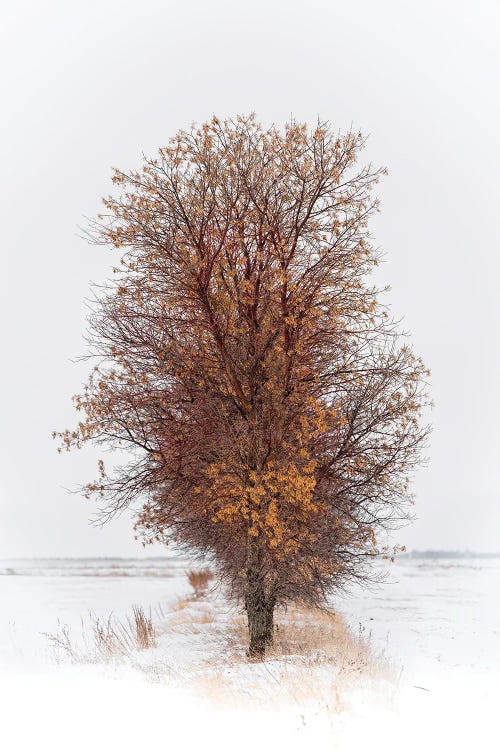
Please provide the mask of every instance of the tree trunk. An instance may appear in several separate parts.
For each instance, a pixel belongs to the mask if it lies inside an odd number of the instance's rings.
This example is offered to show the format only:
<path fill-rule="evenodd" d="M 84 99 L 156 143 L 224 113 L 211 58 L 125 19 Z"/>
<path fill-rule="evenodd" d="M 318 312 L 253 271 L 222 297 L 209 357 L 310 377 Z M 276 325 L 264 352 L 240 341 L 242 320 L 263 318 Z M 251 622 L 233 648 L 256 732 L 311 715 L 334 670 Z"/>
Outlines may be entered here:
<path fill-rule="evenodd" d="M 245 599 L 250 639 L 248 653 L 248 657 L 256 659 L 264 659 L 266 648 L 273 640 L 273 618 L 275 603 L 275 599 L 273 595 L 266 593 L 264 583 L 260 577 L 253 575 L 249 571 L 247 582 L 247 593 Z"/>

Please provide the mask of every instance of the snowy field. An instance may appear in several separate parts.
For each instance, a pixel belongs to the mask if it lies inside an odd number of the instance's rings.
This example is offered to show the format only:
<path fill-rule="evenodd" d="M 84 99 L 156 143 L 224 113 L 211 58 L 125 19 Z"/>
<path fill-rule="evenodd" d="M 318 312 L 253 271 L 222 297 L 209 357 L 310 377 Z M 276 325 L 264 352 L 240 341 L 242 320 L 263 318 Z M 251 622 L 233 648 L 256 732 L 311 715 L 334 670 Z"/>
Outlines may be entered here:
<path fill-rule="evenodd" d="M 75 748 L 182 747 L 251 747 L 258 740 L 263 747 L 278 742 L 289 747 L 387 748 L 403 743 L 406 748 L 497 747 L 496 712 L 500 694 L 500 558 L 420 559 L 402 558 L 389 567 L 387 581 L 369 592 L 357 590 L 332 602 L 332 607 L 343 615 L 354 635 L 360 630 L 375 656 L 391 667 L 361 681 L 341 682 L 339 670 L 312 659 L 304 672 L 303 657 L 297 679 L 330 686 L 335 700 L 305 684 L 301 700 L 295 692 L 277 700 L 297 664 L 292 655 L 283 660 L 272 659 L 264 665 L 232 664 L 225 658 L 229 646 L 223 630 L 239 615 L 217 590 L 194 602 L 186 575 L 189 563 L 176 557 L 141 560 L 0 560 L 0 747 L 11 750 Z M 159 632 L 158 645 L 126 662 L 83 663 L 57 662 L 45 633 L 55 633 L 65 623 L 78 639 L 82 619 L 90 612 L 105 619 L 110 613 L 124 619 L 134 604 L 151 611 Z M 265 697 L 255 705 L 247 700 L 251 684 Z M 233 700 L 216 700 L 223 678 Z M 204 691 L 193 690 L 193 675 L 204 683 Z"/>

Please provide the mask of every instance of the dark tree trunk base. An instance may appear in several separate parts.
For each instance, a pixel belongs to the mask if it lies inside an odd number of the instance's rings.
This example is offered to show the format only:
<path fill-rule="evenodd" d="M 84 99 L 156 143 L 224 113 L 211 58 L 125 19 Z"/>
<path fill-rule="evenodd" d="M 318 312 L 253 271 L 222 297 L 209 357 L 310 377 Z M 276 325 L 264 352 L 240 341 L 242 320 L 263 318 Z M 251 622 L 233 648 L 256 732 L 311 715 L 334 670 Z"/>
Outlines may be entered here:
<path fill-rule="evenodd" d="M 249 647 L 247 653 L 248 657 L 255 660 L 260 660 L 264 659 L 266 651 L 266 647 L 272 643 L 273 637 L 273 619 L 275 603 L 274 597 L 266 595 L 262 585 L 256 585 L 249 588 L 246 598 L 246 607 L 250 640 Z"/>

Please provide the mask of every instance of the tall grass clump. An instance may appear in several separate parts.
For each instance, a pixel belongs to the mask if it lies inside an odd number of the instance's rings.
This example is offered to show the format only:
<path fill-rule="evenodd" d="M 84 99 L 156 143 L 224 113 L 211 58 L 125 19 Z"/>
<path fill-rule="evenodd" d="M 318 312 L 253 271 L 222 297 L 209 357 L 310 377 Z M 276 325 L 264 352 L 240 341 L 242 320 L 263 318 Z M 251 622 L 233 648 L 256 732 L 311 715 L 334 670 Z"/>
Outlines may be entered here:
<path fill-rule="evenodd" d="M 58 630 L 54 633 L 45 633 L 58 661 L 65 658 L 74 663 L 95 663 L 117 658 L 130 656 L 134 651 L 152 648 L 156 646 L 156 633 L 153 623 L 151 613 L 147 616 L 141 606 L 133 606 L 131 615 L 122 620 L 112 614 L 104 619 L 90 612 L 87 620 L 81 619 L 81 637 L 77 638 L 72 634 L 69 625 L 58 623 Z"/>
<path fill-rule="evenodd" d="M 210 582 L 214 577 L 213 573 L 209 569 L 205 568 L 197 571 L 191 569 L 188 573 L 188 580 L 194 591 L 196 597 L 202 596 L 206 591 Z"/>

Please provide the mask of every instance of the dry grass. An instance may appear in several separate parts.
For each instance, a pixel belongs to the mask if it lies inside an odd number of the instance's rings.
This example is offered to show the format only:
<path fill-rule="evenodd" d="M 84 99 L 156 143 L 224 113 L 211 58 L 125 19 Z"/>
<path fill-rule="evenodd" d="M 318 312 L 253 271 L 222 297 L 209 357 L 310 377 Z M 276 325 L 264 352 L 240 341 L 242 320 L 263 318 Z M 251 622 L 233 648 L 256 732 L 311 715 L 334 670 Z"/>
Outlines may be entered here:
<path fill-rule="evenodd" d="M 204 631 L 198 626 L 210 625 L 214 624 L 215 620 L 214 611 L 207 607 L 200 608 L 199 606 L 192 609 L 193 599 L 180 599 L 174 606 L 174 613 L 168 618 L 168 629 L 174 628 L 177 629 L 182 628 L 192 633 Z"/>
<path fill-rule="evenodd" d="M 197 571 L 191 569 L 188 573 L 188 580 L 194 591 L 196 597 L 203 595 L 206 591 L 210 582 L 214 577 L 213 573 L 209 569 L 205 568 Z"/>
<path fill-rule="evenodd" d="M 198 600 L 203 600 L 207 592 L 208 585 L 214 578 L 214 574 L 207 568 L 199 570 L 189 570 L 187 576 L 190 584 L 194 592 L 189 596 L 181 598 L 173 605 L 172 609 L 177 614 L 169 618 L 169 626 L 206 624 L 212 623 L 214 619 L 213 610 L 205 608 L 200 608 Z"/>
<path fill-rule="evenodd" d="M 173 606 L 173 610 L 177 612 L 186 609 L 189 605 L 192 600 L 188 598 L 182 598 L 184 599 L 179 599 Z"/>
<path fill-rule="evenodd" d="M 136 642 L 139 649 L 148 649 L 156 646 L 156 633 L 152 621 L 151 614 L 147 617 L 141 607 L 134 606 L 133 610 Z"/>
<path fill-rule="evenodd" d="M 383 670 L 382 660 L 374 655 L 371 642 L 371 634 L 367 634 L 361 625 L 357 633 L 353 633 L 347 626 L 342 616 L 330 610 L 315 610 L 295 606 L 289 608 L 287 613 L 278 618 L 273 643 L 268 651 L 267 658 L 304 657 L 313 663 L 326 663 L 334 665 L 342 674 L 370 673 L 374 676 Z"/>
<path fill-rule="evenodd" d="M 380 680 L 395 682 L 395 669 L 383 654 L 374 653 L 370 635 L 361 626 L 356 634 L 348 628 L 342 616 L 331 611 L 310 609 L 294 606 L 276 617 L 274 641 L 267 651 L 266 660 L 260 664 L 249 665 L 245 655 L 248 633 L 245 617 L 241 614 L 234 616 L 234 626 L 226 640 L 228 655 L 225 661 L 212 662 L 210 671 L 200 675 L 199 684 L 203 693 L 216 702 L 257 704 L 277 707 L 291 702 L 300 705 L 312 701 L 317 705 L 325 707 L 328 713 L 342 711 L 346 706 L 346 696 L 351 688 Z"/>
<path fill-rule="evenodd" d="M 115 617 L 104 619 L 91 615 L 86 623 L 82 622 L 82 637 L 74 640 L 67 626 L 60 626 L 58 633 L 47 635 L 58 660 L 64 659 L 76 662 L 94 663 L 117 659 L 142 671 L 149 680 L 178 679 L 180 675 L 212 702 L 222 703 L 234 707 L 279 708 L 295 704 L 299 707 L 312 705 L 325 712 L 326 721 L 334 720 L 334 715 L 348 707 L 351 689 L 372 684 L 382 701 L 391 700 L 396 688 L 397 678 L 395 668 L 382 653 L 375 653 L 370 635 L 361 626 L 357 632 L 348 627 L 341 615 L 332 611 L 293 606 L 276 613 L 274 639 L 262 663 L 250 663 L 245 654 L 248 644 L 248 629 L 244 612 L 231 613 L 224 597 L 205 598 L 204 593 L 212 576 L 209 571 L 191 572 L 190 579 L 194 593 L 180 601 L 166 614 L 158 607 L 154 620 L 164 623 L 159 633 L 167 634 L 174 645 L 179 636 L 182 648 L 196 652 L 192 663 L 188 655 L 185 665 L 161 662 L 161 651 L 154 654 L 139 656 L 141 651 L 155 646 L 157 636 L 150 613 L 149 618 L 141 608 L 134 607 L 131 616 L 122 621 Z M 213 653 L 212 660 L 203 655 L 203 643 L 206 648 L 205 654 Z"/>
<path fill-rule="evenodd" d="M 69 626 L 60 623 L 57 631 L 52 634 L 44 633 L 54 651 L 57 662 L 66 659 L 74 663 L 95 663 L 109 660 L 113 658 L 126 657 L 138 650 L 148 649 L 156 646 L 156 633 L 152 620 L 151 612 L 148 617 L 141 607 L 134 606 L 132 610 L 132 616 L 127 616 L 124 621 L 112 615 L 105 619 L 90 613 L 87 621 L 81 620 L 81 638 L 77 639 L 72 636 Z"/>

